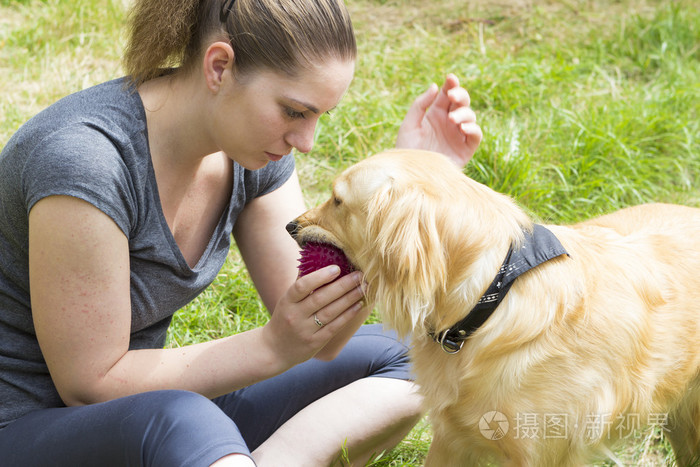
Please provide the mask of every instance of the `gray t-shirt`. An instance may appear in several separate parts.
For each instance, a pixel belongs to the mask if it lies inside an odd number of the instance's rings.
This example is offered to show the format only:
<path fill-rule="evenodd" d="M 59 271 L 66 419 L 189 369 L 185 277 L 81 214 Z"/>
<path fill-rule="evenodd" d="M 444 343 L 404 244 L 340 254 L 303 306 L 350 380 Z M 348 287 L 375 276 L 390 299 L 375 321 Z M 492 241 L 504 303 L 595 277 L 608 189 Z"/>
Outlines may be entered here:
<path fill-rule="evenodd" d="M 148 146 L 145 112 L 138 93 L 126 87 L 124 79 L 118 79 L 72 94 L 44 110 L 21 127 L 0 154 L 0 427 L 33 410 L 63 406 L 51 379 L 37 341 L 32 320 L 28 274 L 28 214 L 37 201 L 49 195 L 69 195 L 88 201 L 113 219 L 129 240 L 132 314 L 130 349 L 163 347 L 173 313 L 192 300 L 212 282 L 223 265 L 229 251 L 232 229 L 237 217 L 247 202 L 280 186 L 289 178 L 294 168 L 294 158 L 290 155 L 257 171 L 246 170 L 234 162 L 232 197 L 201 259 L 192 269 L 187 265 L 167 225 L 162 212 Z"/>

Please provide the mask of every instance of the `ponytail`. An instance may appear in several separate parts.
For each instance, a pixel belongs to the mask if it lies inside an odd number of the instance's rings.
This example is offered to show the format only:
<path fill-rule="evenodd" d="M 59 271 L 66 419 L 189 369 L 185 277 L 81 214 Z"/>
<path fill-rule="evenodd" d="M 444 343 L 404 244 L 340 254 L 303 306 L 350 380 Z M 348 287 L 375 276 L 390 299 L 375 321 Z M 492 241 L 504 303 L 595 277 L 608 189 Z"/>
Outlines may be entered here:
<path fill-rule="evenodd" d="M 181 66 L 185 57 L 185 52 L 196 29 L 200 0 L 136 0 L 128 16 L 128 30 L 129 36 L 123 58 L 123 65 L 127 73 L 135 84 L 139 84 L 162 74 L 164 69 Z"/>

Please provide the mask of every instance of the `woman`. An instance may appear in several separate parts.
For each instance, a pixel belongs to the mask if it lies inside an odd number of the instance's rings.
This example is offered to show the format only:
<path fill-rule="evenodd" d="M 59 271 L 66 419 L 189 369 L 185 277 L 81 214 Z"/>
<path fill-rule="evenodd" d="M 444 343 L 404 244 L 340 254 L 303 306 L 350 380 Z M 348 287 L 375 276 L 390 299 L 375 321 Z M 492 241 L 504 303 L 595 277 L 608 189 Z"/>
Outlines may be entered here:
<path fill-rule="evenodd" d="M 297 247 L 285 230 L 285 223 L 305 210 L 291 151 L 310 152 L 317 118 L 337 105 L 352 80 L 356 50 L 351 22 L 341 0 L 218 0 L 153 2 L 138 0 L 130 15 L 131 33 L 125 57 L 128 77 L 99 85 L 62 99 L 30 120 L 9 140 L 0 157 L 0 416 L 0 458 L 9 465 L 254 465 L 328 465 L 345 446 L 352 458 L 360 462 L 400 441 L 420 415 L 420 399 L 412 384 L 404 345 L 376 326 L 361 326 L 370 311 L 363 307 L 360 272 L 336 280 L 339 270 L 333 266 L 296 279 Z M 271 319 L 265 326 L 237 335 L 175 349 L 162 349 L 172 314 L 210 285 L 226 258 L 232 233 Z M 466 92 L 451 74 L 440 91 L 435 84 L 415 101 L 401 127 L 397 144 L 441 151 L 463 165 L 471 158 L 482 137 Z"/>

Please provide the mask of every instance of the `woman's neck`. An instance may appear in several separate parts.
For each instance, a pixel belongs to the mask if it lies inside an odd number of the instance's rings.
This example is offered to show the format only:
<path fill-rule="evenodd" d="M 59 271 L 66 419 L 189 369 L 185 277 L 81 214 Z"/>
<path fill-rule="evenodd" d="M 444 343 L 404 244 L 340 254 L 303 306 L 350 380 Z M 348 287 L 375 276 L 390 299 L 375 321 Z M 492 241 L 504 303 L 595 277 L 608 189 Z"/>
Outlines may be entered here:
<path fill-rule="evenodd" d="M 205 95 L 206 88 L 199 87 L 193 76 L 175 72 L 143 83 L 138 89 L 145 108 L 147 123 L 149 145 L 154 166 L 168 167 L 170 171 L 189 173 L 197 168 L 204 157 L 218 151 L 211 142 L 207 129 L 207 114 L 205 107 L 207 96 Z"/>

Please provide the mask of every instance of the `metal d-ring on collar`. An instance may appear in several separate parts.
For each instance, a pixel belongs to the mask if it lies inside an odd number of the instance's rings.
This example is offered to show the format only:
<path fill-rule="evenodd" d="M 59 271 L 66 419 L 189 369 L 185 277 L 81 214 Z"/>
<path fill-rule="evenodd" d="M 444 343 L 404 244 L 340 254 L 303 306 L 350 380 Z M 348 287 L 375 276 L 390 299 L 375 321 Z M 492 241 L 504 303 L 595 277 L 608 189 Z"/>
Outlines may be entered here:
<path fill-rule="evenodd" d="M 525 231 L 525 240 L 519 249 L 510 248 L 496 276 L 486 291 L 474 307 L 465 318 L 444 331 L 429 334 L 440 345 L 442 350 L 449 354 L 456 354 L 461 350 L 464 343 L 493 313 L 504 298 L 517 277 L 529 270 L 543 263 L 559 256 L 568 254 L 554 234 L 541 225 L 534 224 L 532 232 Z"/>
<path fill-rule="evenodd" d="M 449 328 L 443 332 L 439 340 L 439 343 L 443 351 L 448 354 L 455 354 L 459 352 L 464 344 L 464 340 L 460 340 L 458 343 L 450 339 L 447 339 L 447 335 L 450 333 L 451 329 Z"/>

